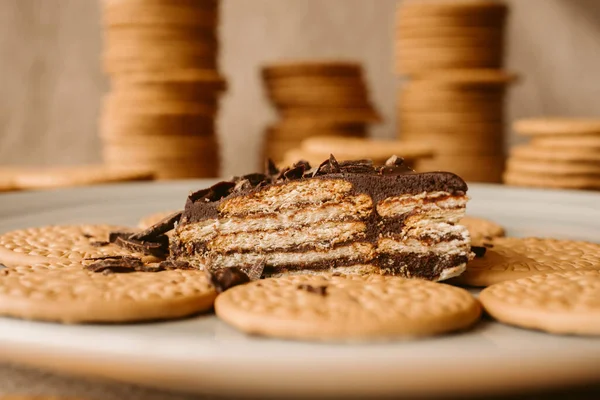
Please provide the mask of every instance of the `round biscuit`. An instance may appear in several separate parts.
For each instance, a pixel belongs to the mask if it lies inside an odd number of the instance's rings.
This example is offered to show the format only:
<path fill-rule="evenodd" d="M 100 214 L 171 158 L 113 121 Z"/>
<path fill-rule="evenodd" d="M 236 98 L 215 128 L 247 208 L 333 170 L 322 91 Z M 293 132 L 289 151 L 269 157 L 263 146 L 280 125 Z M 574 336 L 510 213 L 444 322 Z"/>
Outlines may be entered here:
<path fill-rule="evenodd" d="M 561 149 L 551 148 L 537 148 L 530 145 L 522 145 L 511 148 L 510 152 L 511 156 L 517 157 L 523 159 L 537 160 L 558 161 L 586 162 L 591 163 L 600 164 L 600 151 L 592 149 L 569 149 L 565 148 Z"/>
<path fill-rule="evenodd" d="M 147 259 L 152 257 L 130 251 L 113 244 L 106 244 L 110 232 L 117 231 L 131 231 L 131 228 L 111 225 L 88 225 L 54 225 L 17 230 L 8 232 L 0 235 L 0 263 L 8 266 L 17 265 L 46 264 L 50 262 L 62 263 L 80 261 L 87 258 L 128 255 Z"/>
<path fill-rule="evenodd" d="M 593 149 L 600 150 L 600 132 L 599 134 L 575 135 L 576 134 L 561 136 L 555 135 L 535 136 L 529 141 L 530 145 L 534 147 L 551 148 L 555 148 L 559 149 L 570 148 L 582 150 L 583 149 Z"/>
<path fill-rule="evenodd" d="M 600 271 L 595 270 L 536 275 L 525 278 L 495 284 L 483 290 L 479 298 L 488 314 L 501 322 L 520 327 L 539 330 L 559 334 L 600 335 Z"/>
<path fill-rule="evenodd" d="M 104 25 L 110 28 L 126 26 L 134 26 L 138 27 L 142 26 L 157 27 L 165 26 L 184 27 L 202 27 L 206 29 L 216 29 L 218 22 L 218 3 L 205 1 L 185 4 L 180 1 L 176 2 L 170 1 L 136 1 L 102 0 L 103 10 L 102 20 Z"/>
<path fill-rule="evenodd" d="M 550 117 L 539 118 L 523 119 L 516 121 L 513 125 L 513 129 L 518 133 L 524 135 L 533 136 L 558 135 L 556 136 L 567 135 L 597 134 L 600 133 L 600 119 L 588 118 L 572 118 Z"/>
<path fill-rule="evenodd" d="M 480 245 L 484 242 L 496 237 L 502 237 L 506 234 L 504 228 L 500 225 L 492 221 L 482 218 L 466 216 L 459 221 L 459 224 L 465 226 L 470 233 L 471 241 L 474 245 Z"/>
<path fill-rule="evenodd" d="M 518 174 L 520 172 L 538 174 L 547 174 L 561 176 L 579 175 L 600 177 L 600 164 L 596 164 L 568 162 L 521 159 L 517 157 L 512 157 L 507 160 L 507 169 L 512 173 Z"/>
<path fill-rule="evenodd" d="M 262 74 L 265 79 L 275 78 L 279 78 L 297 76 L 334 76 L 338 77 L 345 76 L 354 76 L 362 74 L 362 67 L 359 63 L 350 61 L 328 60 L 310 61 L 292 60 L 288 61 L 283 61 L 262 66 Z"/>
<path fill-rule="evenodd" d="M 330 137 L 314 137 L 306 139 L 302 142 L 301 149 L 309 153 L 322 154 L 340 154 L 341 159 L 349 160 L 352 159 L 362 159 L 385 160 L 394 154 L 403 157 L 410 159 L 431 157 L 433 153 L 431 147 L 418 143 L 407 143 L 395 140 L 381 140 L 354 138 Z"/>
<path fill-rule="evenodd" d="M 507 169 L 502 176 L 504 183 L 508 185 L 539 188 L 560 189 L 588 189 L 586 190 L 600 189 L 600 177 L 592 175 L 569 175 L 550 173 L 546 171 L 542 173 L 536 173 L 517 171 L 511 169 Z"/>
<path fill-rule="evenodd" d="M 28 271 L 20 271 L 8 269 L 0 273 L 0 315 L 32 320 L 53 321 L 65 323 L 115 323 L 180 318 L 211 309 L 216 294 L 215 290 L 204 271 L 175 270 L 154 273 L 142 272 L 105 274 L 92 272 L 81 269 L 63 269 Z"/>
<path fill-rule="evenodd" d="M 155 177 L 153 171 L 145 168 L 137 167 L 118 168 L 118 167 L 103 165 L 82 165 L 80 166 L 50 167 L 25 169 L 15 174 L 14 179 L 15 186 L 21 189 L 50 189 L 75 186 L 82 186 L 95 184 L 121 182 L 151 180 Z"/>
<path fill-rule="evenodd" d="M 356 275 L 340 276 L 325 275 L 321 276 L 298 275 L 294 276 L 268 279 L 233 288 L 219 295 L 215 303 L 216 316 L 245 333 L 310 341 L 355 341 L 427 336 L 468 328 L 478 320 L 481 312 L 479 303 L 467 291 L 447 285 L 425 281 L 375 275 L 363 276 Z M 318 292 L 324 290 L 324 295 Z"/>
<path fill-rule="evenodd" d="M 471 286 L 488 286 L 504 281 L 517 279 L 534 275 L 555 272 L 564 272 L 582 270 L 600 270 L 600 244 L 588 242 L 529 237 L 527 238 L 494 238 L 486 243 L 487 250 L 484 257 L 474 259 L 468 263 L 466 271 L 461 275 L 453 279 L 454 282 Z"/>

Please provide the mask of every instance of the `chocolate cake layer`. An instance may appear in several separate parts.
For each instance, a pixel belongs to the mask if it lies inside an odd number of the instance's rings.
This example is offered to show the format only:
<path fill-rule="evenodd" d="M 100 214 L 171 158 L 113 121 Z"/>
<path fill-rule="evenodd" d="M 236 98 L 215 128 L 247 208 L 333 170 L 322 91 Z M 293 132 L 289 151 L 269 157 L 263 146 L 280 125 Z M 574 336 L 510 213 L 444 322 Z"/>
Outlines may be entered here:
<path fill-rule="evenodd" d="M 360 161 L 339 163 L 332 157 L 313 170 L 306 162 L 300 162 L 283 171 L 270 170 L 270 174 L 251 174 L 190 194 L 182 217 L 171 242 L 172 257 L 207 265 L 211 268 L 246 267 L 263 262 L 265 276 L 293 273 L 310 273 L 347 268 L 364 273 L 378 272 L 436 279 L 442 279 L 459 274 L 470 256 L 470 240 L 466 228 L 456 224 L 463 215 L 467 201 L 467 186 L 458 176 L 445 172 L 418 174 L 408 169 L 395 157 L 384 166 L 375 168 L 369 161 Z"/>

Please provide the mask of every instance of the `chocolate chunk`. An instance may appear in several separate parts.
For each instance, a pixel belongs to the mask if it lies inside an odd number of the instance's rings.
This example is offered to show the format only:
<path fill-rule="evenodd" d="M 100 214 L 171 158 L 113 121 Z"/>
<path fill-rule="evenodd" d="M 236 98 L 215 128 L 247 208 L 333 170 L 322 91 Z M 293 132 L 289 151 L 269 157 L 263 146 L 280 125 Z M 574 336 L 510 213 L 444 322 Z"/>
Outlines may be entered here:
<path fill-rule="evenodd" d="M 168 253 L 169 244 L 167 235 L 159 235 L 152 240 L 154 241 L 140 241 L 129 238 L 118 237 L 114 243 L 119 246 L 135 252 L 140 252 L 144 254 L 152 255 L 158 257 L 165 257 Z"/>
<path fill-rule="evenodd" d="M 243 284 L 250 282 L 250 279 L 247 274 L 243 272 L 240 268 L 235 267 L 223 268 L 212 271 L 206 270 L 212 283 L 218 293 L 221 293 L 235 286 Z"/>
<path fill-rule="evenodd" d="M 131 235 L 128 239 L 132 240 L 141 241 L 151 241 L 157 237 L 166 233 L 174 229 L 176 225 L 181 218 L 183 211 L 178 211 L 162 219 L 157 223 L 148 228 L 137 233 Z"/>
<path fill-rule="evenodd" d="M 329 159 L 322 162 L 312 176 L 327 175 L 325 174 L 339 173 L 341 172 L 340 165 L 332 153 L 329 158 Z"/>
<path fill-rule="evenodd" d="M 253 187 L 257 186 L 258 185 L 262 182 L 268 180 L 268 178 L 265 174 L 259 173 L 251 173 L 253 174 L 249 174 L 242 176 L 242 179 L 248 180 L 252 186 Z"/>
<path fill-rule="evenodd" d="M 102 247 L 106 246 L 110 244 L 110 242 L 106 241 L 94 241 L 90 243 L 91 246 L 96 247 Z"/>
<path fill-rule="evenodd" d="M 280 172 L 280 171 L 276 166 L 272 159 L 271 160 L 270 158 L 266 160 L 265 170 L 265 174 L 271 177 L 273 177 L 277 176 Z"/>
<path fill-rule="evenodd" d="M 166 270 L 177 270 L 175 269 L 184 270 L 198 270 L 199 268 L 186 261 L 180 260 L 168 260 L 166 261 L 162 261 L 159 265 Z"/>
<path fill-rule="evenodd" d="M 306 284 L 302 284 L 297 287 L 300 290 L 304 290 L 310 293 L 319 294 L 317 295 L 326 296 L 327 294 L 327 287 L 326 285 L 318 286 L 314 286 Z"/>
<path fill-rule="evenodd" d="M 398 157 L 394 155 L 387 160 L 385 164 L 380 170 L 380 174 L 385 175 L 397 175 L 410 173 L 414 173 L 415 171 L 406 165 L 403 158 Z"/>
<path fill-rule="evenodd" d="M 109 233 L 109 236 L 108 241 L 111 243 L 115 243 L 117 239 L 121 238 L 126 239 L 130 237 L 130 236 L 134 234 L 134 232 L 124 231 L 114 231 Z"/>
<path fill-rule="evenodd" d="M 487 249 L 486 247 L 480 246 L 471 246 L 471 252 L 475 253 L 475 255 L 477 258 L 481 258 L 485 256 Z"/>
<path fill-rule="evenodd" d="M 262 276 L 265 266 L 265 261 L 263 260 L 259 260 L 253 265 L 247 268 L 242 268 L 242 271 L 247 274 L 250 280 L 252 281 L 259 280 Z"/>
<path fill-rule="evenodd" d="M 108 273 L 126 273 L 135 272 L 139 269 L 143 268 L 144 266 L 143 262 L 139 258 L 127 256 L 108 256 L 96 258 L 97 261 L 84 267 L 88 270 L 97 273 L 103 272 Z"/>
<path fill-rule="evenodd" d="M 210 202 L 209 198 L 207 197 L 210 192 L 209 188 L 205 189 L 202 189 L 191 193 L 188 197 L 189 200 L 194 203 L 199 201 L 206 202 Z"/>

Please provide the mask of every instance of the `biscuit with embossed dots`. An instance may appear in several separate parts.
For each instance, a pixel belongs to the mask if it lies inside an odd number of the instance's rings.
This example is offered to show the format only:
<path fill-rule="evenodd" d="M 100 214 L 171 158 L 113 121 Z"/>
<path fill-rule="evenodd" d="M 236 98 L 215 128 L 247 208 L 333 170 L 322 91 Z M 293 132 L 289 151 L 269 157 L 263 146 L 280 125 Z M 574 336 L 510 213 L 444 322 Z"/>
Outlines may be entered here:
<path fill-rule="evenodd" d="M 485 241 L 497 237 L 503 237 L 505 234 L 505 229 L 500 225 L 490 220 L 474 217 L 466 216 L 461 219 L 459 223 L 467 228 L 470 234 L 472 244 L 479 245 Z"/>
<path fill-rule="evenodd" d="M 496 238 L 486 243 L 487 250 L 484 257 L 474 259 L 468 263 L 466 271 L 458 277 L 454 278 L 451 282 L 473 286 L 487 286 L 504 281 L 517 279 L 533 275 L 556 272 L 564 272 L 580 270 L 600 270 L 600 244 L 588 242 L 529 237 L 531 238 Z"/>
<path fill-rule="evenodd" d="M 235 287 L 219 295 L 215 303 L 217 316 L 237 329 L 250 334 L 309 341 L 359 341 L 428 336 L 468 328 L 480 318 L 481 309 L 477 300 L 465 290 L 447 285 L 421 280 L 415 280 L 377 275 L 362 276 L 356 275 L 340 276 L 332 275 L 310 276 L 303 275 L 267 279 Z"/>
<path fill-rule="evenodd" d="M 95 257 L 127 255 L 139 257 L 146 261 L 153 261 L 154 257 L 131 251 L 107 242 L 109 233 L 115 231 L 126 231 L 132 229 L 120 226 L 83 224 L 85 225 L 54 225 L 17 230 L 8 232 L 0 235 L 0 263 L 7 266 L 54 262 L 60 260 L 69 260 L 74 261 Z"/>
<path fill-rule="evenodd" d="M 66 323 L 117 323 L 180 318 L 208 310 L 212 307 L 216 294 L 214 288 L 207 275 L 203 271 L 175 270 L 152 273 L 146 272 L 118 273 L 107 274 L 90 272 L 82 269 L 55 269 L 23 270 L 8 268 L 0 273 L 0 315 L 30 320 L 51 321 Z"/>
<path fill-rule="evenodd" d="M 586 270 L 561 273 L 542 274 L 516 280 L 499 283 L 491 286 L 483 290 L 480 295 L 480 299 L 486 311 L 493 317 L 500 321 L 511 325 L 561 334 L 600 335 L 600 270 Z"/>

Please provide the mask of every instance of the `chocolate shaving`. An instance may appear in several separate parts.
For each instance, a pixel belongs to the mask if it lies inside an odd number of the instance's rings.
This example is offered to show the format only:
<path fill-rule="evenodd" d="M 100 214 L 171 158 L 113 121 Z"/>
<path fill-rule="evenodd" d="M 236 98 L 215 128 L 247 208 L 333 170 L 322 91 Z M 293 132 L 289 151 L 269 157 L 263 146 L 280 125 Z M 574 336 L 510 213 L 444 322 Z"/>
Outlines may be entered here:
<path fill-rule="evenodd" d="M 96 247 L 102 247 L 106 246 L 110 244 L 110 242 L 106 241 L 94 241 L 90 243 L 91 246 Z"/>
<path fill-rule="evenodd" d="M 253 174 L 249 174 L 242 176 L 242 179 L 248 180 L 253 187 L 254 187 L 258 185 L 262 182 L 268 180 L 268 179 L 267 175 L 260 173 L 251 173 Z"/>
<path fill-rule="evenodd" d="M 121 231 L 114 231 L 109 233 L 109 237 L 108 240 L 110 243 L 114 243 L 120 238 L 126 239 L 130 237 L 135 232 Z"/>
<path fill-rule="evenodd" d="M 475 255 L 477 258 L 481 258 L 485 256 L 487 249 L 486 247 L 480 246 L 471 246 L 471 252 L 475 253 Z"/>
<path fill-rule="evenodd" d="M 414 173 L 415 171 L 406 165 L 403 158 L 394 155 L 388 159 L 385 164 L 380 170 L 380 174 L 385 175 L 397 175 L 409 173 Z"/>
<path fill-rule="evenodd" d="M 139 258 L 126 256 L 114 256 L 110 257 L 100 258 L 95 262 L 84 267 L 88 270 L 97 273 L 126 273 L 135 272 L 145 267 L 144 264 Z"/>
<path fill-rule="evenodd" d="M 280 171 L 276 166 L 272 159 L 271 160 L 270 158 L 266 160 L 265 171 L 266 175 L 270 176 L 271 177 L 277 176 L 280 172 Z"/>
<path fill-rule="evenodd" d="M 304 290 L 310 293 L 319 294 L 317 295 L 326 296 L 327 294 L 327 287 L 326 285 L 318 286 L 314 286 L 306 284 L 301 284 L 296 287 L 300 290 Z"/>
<path fill-rule="evenodd" d="M 256 262 L 256 263 L 249 267 L 245 268 L 241 268 L 242 271 L 247 274 L 250 280 L 250 281 L 254 281 L 259 280 L 262 276 L 265 266 L 265 261 L 264 259 Z"/>
<path fill-rule="evenodd" d="M 180 260 L 166 260 L 168 261 L 163 261 L 158 265 L 161 267 L 165 270 L 198 270 L 199 268 L 186 261 Z"/>
<path fill-rule="evenodd" d="M 177 223 L 181 218 L 183 211 L 178 211 L 162 219 L 157 223 L 148 228 L 137 233 L 132 234 L 128 238 L 129 240 L 142 241 L 151 241 L 156 238 L 174 229 Z"/>
<path fill-rule="evenodd" d="M 204 201 L 209 202 L 208 197 L 207 197 L 210 192 L 209 188 L 205 189 L 202 189 L 191 193 L 188 197 L 189 201 L 196 202 L 201 200 Z"/>
<path fill-rule="evenodd" d="M 239 268 L 235 267 L 231 267 L 229 268 L 221 268 L 213 271 L 207 270 L 207 273 L 217 293 L 221 293 L 235 286 L 241 285 L 250 282 L 248 275 Z"/>
<path fill-rule="evenodd" d="M 140 252 L 144 254 L 152 255 L 158 257 L 164 257 L 168 255 L 168 246 L 169 248 L 168 237 L 165 235 L 160 235 L 154 238 L 154 241 L 140 241 L 129 238 L 118 237 L 114 243 L 123 248 L 136 252 Z"/>
<path fill-rule="evenodd" d="M 372 174 L 376 173 L 371 160 L 357 160 L 353 161 L 344 161 L 338 164 L 341 171 L 345 173 L 362 174 Z"/>

